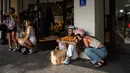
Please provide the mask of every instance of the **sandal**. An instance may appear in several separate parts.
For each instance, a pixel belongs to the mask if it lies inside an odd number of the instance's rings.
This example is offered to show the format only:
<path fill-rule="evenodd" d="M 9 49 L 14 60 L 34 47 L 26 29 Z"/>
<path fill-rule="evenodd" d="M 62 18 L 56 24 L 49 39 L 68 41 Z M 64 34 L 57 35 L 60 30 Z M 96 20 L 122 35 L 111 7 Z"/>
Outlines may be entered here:
<path fill-rule="evenodd" d="M 97 63 L 93 65 L 97 68 L 98 68 L 103 66 L 103 63 L 101 62 L 97 62 Z"/>

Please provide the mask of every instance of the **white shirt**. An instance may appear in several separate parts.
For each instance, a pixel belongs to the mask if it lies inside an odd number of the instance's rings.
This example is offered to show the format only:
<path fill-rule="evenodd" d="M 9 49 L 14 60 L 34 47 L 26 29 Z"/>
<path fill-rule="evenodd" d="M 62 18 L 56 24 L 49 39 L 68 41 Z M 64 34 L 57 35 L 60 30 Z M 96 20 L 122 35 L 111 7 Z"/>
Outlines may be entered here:
<path fill-rule="evenodd" d="M 37 42 L 35 35 L 35 31 L 33 27 L 31 26 L 30 25 L 27 29 L 27 35 L 29 35 L 29 38 L 30 42 L 34 45 L 36 45 L 36 40 Z"/>
<path fill-rule="evenodd" d="M 101 43 L 100 41 L 94 38 L 91 38 L 92 42 L 89 44 L 90 46 L 96 48 L 94 49 L 98 48 Z"/>

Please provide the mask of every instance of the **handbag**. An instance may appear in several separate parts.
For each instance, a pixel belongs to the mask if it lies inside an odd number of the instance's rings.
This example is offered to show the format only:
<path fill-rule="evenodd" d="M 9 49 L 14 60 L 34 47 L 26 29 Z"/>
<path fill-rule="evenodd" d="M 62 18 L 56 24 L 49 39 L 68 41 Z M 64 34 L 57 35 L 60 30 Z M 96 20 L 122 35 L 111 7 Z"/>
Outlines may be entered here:
<path fill-rule="evenodd" d="M 51 63 L 55 65 L 63 64 L 63 63 L 65 59 L 65 55 L 66 57 L 65 52 L 64 50 L 59 50 L 59 49 L 58 45 L 54 50 L 51 51 L 50 56 Z"/>

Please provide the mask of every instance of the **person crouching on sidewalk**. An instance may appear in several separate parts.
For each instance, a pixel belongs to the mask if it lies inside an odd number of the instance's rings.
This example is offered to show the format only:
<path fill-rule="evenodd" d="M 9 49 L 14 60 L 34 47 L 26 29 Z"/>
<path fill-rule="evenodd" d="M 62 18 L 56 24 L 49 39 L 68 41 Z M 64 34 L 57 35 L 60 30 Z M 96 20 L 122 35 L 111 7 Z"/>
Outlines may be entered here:
<path fill-rule="evenodd" d="M 17 38 L 18 42 L 20 45 L 25 47 L 29 49 L 29 53 L 27 54 L 30 54 L 34 52 L 34 46 L 36 45 L 37 39 L 36 41 L 35 31 L 33 27 L 31 25 L 31 21 L 30 20 L 26 20 L 26 28 L 24 33 L 23 31 L 24 37 L 22 38 Z"/>

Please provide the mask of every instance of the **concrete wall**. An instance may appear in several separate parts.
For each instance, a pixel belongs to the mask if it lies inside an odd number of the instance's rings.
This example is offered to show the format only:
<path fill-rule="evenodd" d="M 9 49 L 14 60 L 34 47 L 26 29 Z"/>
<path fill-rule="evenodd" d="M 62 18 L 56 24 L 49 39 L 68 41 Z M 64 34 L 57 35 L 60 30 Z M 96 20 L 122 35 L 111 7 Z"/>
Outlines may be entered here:
<path fill-rule="evenodd" d="M 104 42 L 104 12 L 103 8 L 104 10 L 103 6 L 104 8 L 103 4 L 103 0 L 86 0 L 87 2 L 87 6 L 81 7 L 79 5 L 79 0 L 74 0 L 74 23 L 76 27 L 77 25 L 77 27 L 85 29 L 91 36 L 94 36 L 98 38 L 103 42 Z"/>
<path fill-rule="evenodd" d="M 77 25 L 77 27 L 85 29 L 87 31 L 89 31 L 90 35 L 95 36 L 95 5 L 94 1 L 96 0 L 87 0 L 87 6 L 81 7 L 79 5 L 79 0 L 74 0 L 74 23 L 76 27 Z"/>

